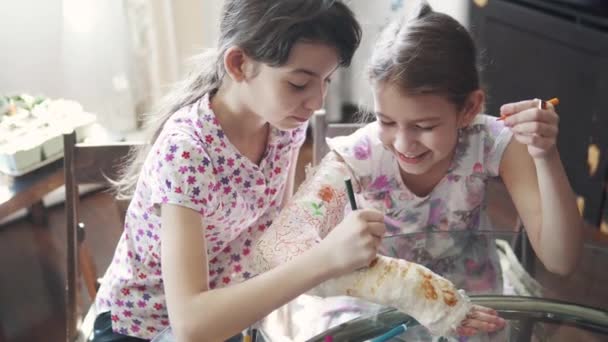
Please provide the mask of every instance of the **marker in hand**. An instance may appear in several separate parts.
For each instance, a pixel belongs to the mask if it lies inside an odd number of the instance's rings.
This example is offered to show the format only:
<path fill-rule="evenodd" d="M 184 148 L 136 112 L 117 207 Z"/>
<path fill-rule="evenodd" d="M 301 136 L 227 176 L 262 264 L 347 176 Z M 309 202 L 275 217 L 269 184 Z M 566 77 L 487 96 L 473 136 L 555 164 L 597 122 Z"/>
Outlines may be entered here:
<path fill-rule="evenodd" d="M 549 103 L 553 105 L 555 108 L 559 103 L 559 99 L 557 98 L 553 98 L 547 101 L 540 101 L 539 107 L 541 108 L 539 109 L 547 109 L 547 103 Z M 496 119 L 499 121 L 505 120 L 510 114 L 506 114 L 508 115 L 501 115 L 500 118 Z"/>

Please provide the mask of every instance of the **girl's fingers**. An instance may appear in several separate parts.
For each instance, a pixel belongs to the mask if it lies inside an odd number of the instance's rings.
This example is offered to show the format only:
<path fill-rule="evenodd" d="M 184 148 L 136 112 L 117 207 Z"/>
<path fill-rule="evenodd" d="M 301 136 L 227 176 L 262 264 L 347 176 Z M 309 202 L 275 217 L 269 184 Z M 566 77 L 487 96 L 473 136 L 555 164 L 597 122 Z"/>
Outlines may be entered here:
<path fill-rule="evenodd" d="M 457 329 L 456 331 L 458 335 L 463 336 L 472 336 L 476 334 L 477 334 L 478 331 L 472 328 L 468 327 L 462 327 L 462 326 L 458 328 Z"/>
<path fill-rule="evenodd" d="M 467 318 L 461 324 L 462 327 L 468 327 L 488 332 L 495 331 L 505 326 L 505 320 L 498 316 L 495 310 L 479 306 L 474 306 L 470 313 L 467 314 Z"/>
<path fill-rule="evenodd" d="M 475 314 L 475 312 L 484 312 L 484 313 L 496 316 L 498 316 L 498 312 L 495 310 L 491 308 L 486 307 L 479 305 L 473 305 L 471 312 L 474 316 Z"/>
<path fill-rule="evenodd" d="M 512 127 L 525 122 L 533 122 L 535 121 L 550 124 L 557 126 L 559 122 L 559 116 L 551 109 L 545 109 L 532 108 L 511 114 L 505 119 L 505 125 Z"/>
<path fill-rule="evenodd" d="M 536 121 L 529 122 L 525 122 L 517 124 L 512 127 L 513 132 L 525 135 L 531 135 L 532 133 L 537 134 L 544 137 L 553 137 L 557 136 L 558 130 L 557 126 L 554 125 Z"/>
<path fill-rule="evenodd" d="M 364 220 L 368 222 L 372 222 L 383 223 L 384 221 L 384 214 L 381 212 L 375 209 L 359 209 L 358 212 L 360 219 Z"/>
<path fill-rule="evenodd" d="M 494 323 L 490 323 L 482 320 L 472 319 L 466 319 L 466 320 L 462 322 L 461 326 L 464 328 L 471 328 L 477 331 L 491 332 L 495 331 L 499 329 L 498 325 Z"/>
<path fill-rule="evenodd" d="M 525 110 L 534 108 L 538 108 L 541 100 L 537 99 L 533 99 L 531 100 L 526 100 L 518 102 L 511 103 L 505 104 L 501 106 L 500 111 L 501 116 L 504 115 L 511 115 L 515 113 L 518 113 Z"/>
<path fill-rule="evenodd" d="M 382 243 L 382 238 L 374 236 L 373 238 L 374 240 L 374 244 L 376 251 L 379 249 Z"/>
<path fill-rule="evenodd" d="M 543 137 L 539 135 L 518 134 L 514 134 L 514 138 L 519 142 L 526 145 L 536 147 L 543 150 L 551 148 L 555 145 L 555 141 L 554 137 L 549 138 L 547 137 Z"/>
<path fill-rule="evenodd" d="M 497 327 L 501 327 L 505 325 L 506 321 L 498 315 L 496 311 L 490 309 L 487 311 L 482 311 L 478 309 L 478 310 L 473 312 L 477 312 L 476 313 L 475 317 L 471 317 L 471 319 L 478 321 L 487 323 L 495 325 Z"/>
<path fill-rule="evenodd" d="M 493 309 L 477 305 L 474 305 L 470 312 L 467 315 L 467 317 L 456 330 L 457 333 L 462 336 L 471 336 L 476 334 L 481 331 L 486 332 L 492 332 L 503 328 L 506 324 L 505 320 L 498 316 L 498 313 Z"/>
<path fill-rule="evenodd" d="M 369 227 L 370 233 L 375 237 L 381 238 L 384 237 L 386 230 L 386 226 L 384 222 L 378 223 L 379 222 L 375 222 L 371 223 L 368 223 Z"/>

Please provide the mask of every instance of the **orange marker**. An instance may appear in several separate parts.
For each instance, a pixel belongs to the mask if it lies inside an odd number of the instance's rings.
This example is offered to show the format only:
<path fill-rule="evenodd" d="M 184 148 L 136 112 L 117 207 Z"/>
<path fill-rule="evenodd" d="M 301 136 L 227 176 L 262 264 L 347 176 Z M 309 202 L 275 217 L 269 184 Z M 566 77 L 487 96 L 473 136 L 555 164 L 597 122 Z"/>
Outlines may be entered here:
<path fill-rule="evenodd" d="M 547 107 L 547 103 L 550 103 L 553 107 L 557 107 L 555 106 L 559 105 L 559 99 L 557 98 L 553 98 L 547 101 L 541 101 L 541 109 L 546 109 Z"/>
<path fill-rule="evenodd" d="M 553 98 L 547 101 L 540 101 L 539 108 L 542 109 L 547 109 L 547 103 L 550 103 L 553 107 L 557 107 L 555 106 L 559 105 L 559 99 L 557 98 Z M 509 115 L 501 115 L 501 117 L 496 120 L 500 121 L 505 120 L 507 117 L 511 115 L 512 114 L 507 114 Z"/>

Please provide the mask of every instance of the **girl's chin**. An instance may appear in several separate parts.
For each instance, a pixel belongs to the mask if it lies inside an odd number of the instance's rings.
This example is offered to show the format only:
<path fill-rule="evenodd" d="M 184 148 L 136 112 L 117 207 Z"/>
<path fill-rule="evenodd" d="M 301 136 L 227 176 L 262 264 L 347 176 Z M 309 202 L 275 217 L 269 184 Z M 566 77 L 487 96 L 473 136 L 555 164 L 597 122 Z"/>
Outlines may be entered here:
<path fill-rule="evenodd" d="M 397 152 L 396 153 L 399 164 L 402 170 L 408 173 L 415 174 L 419 174 L 427 171 L 428 167 L 428 161 L 432 151 L 428 151 L 414 158 L 408 158 L 401 154 Z"/>

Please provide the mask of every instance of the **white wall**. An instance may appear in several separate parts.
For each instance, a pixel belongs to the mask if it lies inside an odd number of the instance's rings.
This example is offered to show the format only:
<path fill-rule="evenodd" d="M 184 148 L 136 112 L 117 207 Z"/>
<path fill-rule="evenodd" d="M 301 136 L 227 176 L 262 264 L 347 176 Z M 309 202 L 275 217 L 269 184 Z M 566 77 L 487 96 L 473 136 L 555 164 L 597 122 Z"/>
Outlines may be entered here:
<path fill-rule="evenodd" d="M 175 25 L 175 32 L 177 51 L 177 56 L 179 63 L 179 71 L 182 76 L 185 72 L 188 58 L 206 48 L 211 48 L 216 46 L 219 33 L 220 12 L 223 4 L 223 0 L 173 0 L 173 9 Z"/>
<path fill-rule="evenodd" d="M 429 4 L 433 7 L 434 10 L 448 14 L 452 16 L 462 24 L 466 27 L 469 27 L 469 14 L 468 7 L 470 1 L 466 0 L 428 0 Z"/>
<path fill-rule="evenodd" d="M 86 110 L 97 114 L 100 122 L 113 131 L 127 131 L 135 128 L 136 101 L 141 101 L 143 97 L 158 98 L 160 84 L 174 82 L 178 75 L 178 70 L 170 0 L 146 0 L 152 9 L 149 23 L 152 47 L 157 48 L 156 52 L 149 51 L 143 58 L 151 64 L 143 66 L 135 61 L 132 43 L 139 33 L 133 31 L 127 19 L 125 8 L 126 3 L 138 3 L 138 0 L 114 0 L 110 1 L 90 0 L 20 0 L 0 0 L 0 4 L 3 15 L 0 21 L 0 94 L 10 94 L 24 92 L 35 94 L 73 99 L 81 102 Z M 140 77 L 150 84 L 138 98 L 134 98 L 135 75 L 143 70 L 146 74 Z"/>
<path fill-rule="evenodd" d="M 2 45 L 0 56 L 0 94 L 11 94 L 25 92 L 36 95 L 44 95 L 56 98 L 62 97 L 80 101 L 87 110 L 97 114 L 100 121 L 113 128 L 122 129 L 132 124 L 135 120 L 128 120 L 132 112 L 132 103 L 129 93 L 117 93 L 114 87 L 114 82 L 118 78 L 128 79 L 130 68 L 126 39 L 125 20 L 121 1 L 71 0 L 24 0 L 18 1 L 0 0 L 1 11 L 11 15 L 3 15 L 0 21 L 0 41 Z"/>
<path fill-rule="evenodd" d="M 71 0 L 63 0 L 62 65 L 64 80 L 62 96 L 80 101 L 86 110 L 98 114 L 98 122 L 112 130 L 124 131 L 135 128 L 134 106 L 131 90 L 131 75 L 133 66 L 129 41 L 129 35 L 123 1 Z"/>
<path fill-rule="evenodd" d="M 134 65 L 132 72 L 132 78 L 134 82 L 133 91 L 135 98 L 136 113 L 147 113 L 153 108 L 155 104 L 164 94 L 167 87 L 178 79 L 179 74 L 175 30 L 175 21 L 172 0 L 124 0 L 130 36 L 131 61 Z"/>
<path fill-rule="evenodd" d="M 61 0 L 22 0 L 18 1 L 10 0 L 0 0 L 0 7 L 3 14 L 0 21 L 0 94 L 11 94 L 27 91 L 34 94 L 46 94 L 52 96 L 60 96 L 63 85 L 61 77 L 61 34 L 62 26 L 61 19 L 62 13 Z"/>
<path fill-rule="evenodd" d="M 202 9 L 203 23 L 203 38 L 202 43 L 204 47 L 214 47 L 217 43 L 217 38 L 219 34 L 219 28 L 221 12 L 222 6 L 224 2 L 223 0 L 208 0 L 204 2 Z"/>

